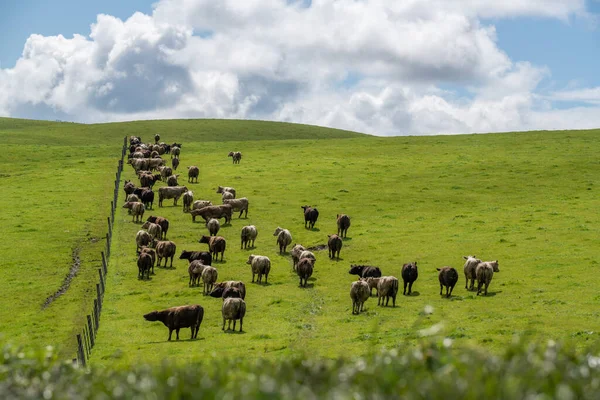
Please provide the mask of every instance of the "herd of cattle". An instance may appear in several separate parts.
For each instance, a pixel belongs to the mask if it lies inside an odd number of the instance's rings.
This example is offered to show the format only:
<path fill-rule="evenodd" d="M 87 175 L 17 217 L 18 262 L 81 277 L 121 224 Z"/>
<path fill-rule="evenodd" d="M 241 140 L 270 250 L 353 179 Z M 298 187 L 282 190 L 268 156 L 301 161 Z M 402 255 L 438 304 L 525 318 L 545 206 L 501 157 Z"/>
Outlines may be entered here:
<path fill-rule="evenodd" d="M 133 182 L 126 180 L 124 186 L 126 201 L 123 207 L 129 209 L 133 221 L 143 223 L 135 238 L 139 279 L 149 278 L 156 264 L 160 267 L 164 258 L 164 267 L 172 267 L 177 248 L 174 242 L 167 240 L 169 221 L 164 217 L 150 216 L 143 222 L 144 211 L 153 208 L 154 198 L 153 186 L 158 181 L 166 182 L 167 186 L 158 188 L 159 207 L 163 207 L 163 199 L 173 199 L 174 207 L 182 197 L 183 212 L 190 213 L 193 222 L 198 216 L 204 219 L 210 236 L 201 236 L 199 243 L 208 244 L 208 252 L 183 250 L 179 258 L 188 260 L 189 286 L 196 286 L 203 281 L 203 294 L 222 299 L 223 331 L 227 321 L 229 330 L 239 319 L 241 332 L 246 309 L 245 297 L 246 287 L 242 281 L 225 281 L 218 283 L 218 270 L 212 266 L 213 261 L 222 260 L 227 246 L 225 238 L 218 235 L 221 217 L 229 224 L 233 212 L 239 212 L 239 217 L 248 215 L 249 203 L 247 197 L 237 198 L 235 188 L 218 186 L 217 193 L 221 193 L 223 205 L 214 205 L 208 200 L 194 200 L 193 192 L 178 182 L 180 174 L 175 174 L 179 165 L 182 144 L 176 142 L 171 145 L 160 142 L 160 135 L 155 135 L 155 143 L 143 143 L 139 137 L 130 137 L 128 162 L 133 168 L 141 184 L 137 188 Z M 372 290 L 376 289 L 378 305 L 388 306 L 390 298 L 394 307 L 399 287 L 399 279 L 393 276 L 383 276 L 379 267 L 364 265 L 351 265 L 349 273 L 358 276 L 358 280 L 351 284 L 352 313 L 357 314 L 364 310 L 364 302 L 372 296 Z M 144 318 L 149 321 L 160 321 L 169 328 L 169 340 L 174 329 L 179 340 L 179 328 L 191 327 L 192 339 L 196 337 L 205 311 L 200 304 L 170 308 L 145 314 Z M 475 256 L 465 256 L 464 272 L 467 290 L 474 290 L 474 283 L 477 279 L 477 296 L 482 292 L 485 296 L 494 273 L 499 272 L 498 261 L 483 262 Z M 313 274 L 316 257 L 312 251 L 296 243 L 290 251 L 294 270 L 298 275 L 301 287 L 306 287 L 308 280 Z M 337 234 L 328 235 L 329 259 L 338 258 L 351 223 L 349 215 L 337 214 Z M 251 266 L 252 282 L 267 283 L 271 262 L 269 257 L 251 254 L 246 263 Z M 445 296 L 450 297 L 458 279 L 458 272 L 452 267 L 439 268 L 440 296 L 446 288 Z M 410 295 L 418 274 L 417 261 L 402 265 L 401 276 L 404 282 L 403 295 Z M 279 247 L 280 254 L 284 254 L 293 241 L 289 230 L 277 226 L 273 234 Z M 241 228 L 240 248 L 254 247 L 254 242 L 258 234 L 257 228 L 252 224 Z M 320 214 L 315 207 L 306 205 L 301 207 L 304 213 L 305 228 L 313 229 Z M 198 182 L 199 170 L 198 166 L 188 166 L 188 183 Z M 228 154 L 235 164 L 240 164 L 242 153 L 233 151 Z M 171 167 L 166 165 L 163 155 L 170 155 Z"/>

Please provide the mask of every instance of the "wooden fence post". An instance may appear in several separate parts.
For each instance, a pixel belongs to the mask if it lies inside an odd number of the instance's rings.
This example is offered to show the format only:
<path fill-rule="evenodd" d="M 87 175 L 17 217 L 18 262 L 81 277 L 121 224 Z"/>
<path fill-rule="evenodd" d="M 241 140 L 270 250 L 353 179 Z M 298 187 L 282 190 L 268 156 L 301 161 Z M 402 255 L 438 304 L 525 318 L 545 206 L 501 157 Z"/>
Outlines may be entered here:
<path fill-rule="evenodd" d="M 77 334 L 78 350 L 79 355 L 78 353 L 79 360 L 82 366 L 85 367 L 86 367 L 86 362 L 85 355 L 83 351 L 83 346 L 82 341 L 81 334 Z"/>
<path fill-rule="evenodd" d="M 90 335 L 91 348 L 93 348 L 95 343 L 94 336 L 93 332 L 94 332 L 92 325 L 92 320 L 91 315 L 87 314 L 87 319 Z"/>
<path fill-rule="evenodd" d="M 105 275 L 107 272 L 107 261 L 104 252 L 101 252 L 102 261 L 102 265 Z"/>
<path fill-rule="evenodd" d="M 103 275 L 102 270 L 101 268 L 98 269 L 100 278 L 100 284 L 99 284 L 101 289 L 101 293 L 104 294 L 105 290 L 105 286 L 104 279 Z"/>
<path fill-rule="evenodd" d="M 84 354 L 86 358 L 89 357 L 90 353 L 90 336 L 88 330 L 87 324 L 84 323 L 83 335 L 84 341 L 84 346 L 85 354 Z"/>
<path fill-rule="evenodd" d="M 94 299 L 94 305 L 95 323 L 95 333 L 97 333 L 99 326 L 99 313 L 100 315 L 99 308 L 99 304 L 97 299 Z"/>

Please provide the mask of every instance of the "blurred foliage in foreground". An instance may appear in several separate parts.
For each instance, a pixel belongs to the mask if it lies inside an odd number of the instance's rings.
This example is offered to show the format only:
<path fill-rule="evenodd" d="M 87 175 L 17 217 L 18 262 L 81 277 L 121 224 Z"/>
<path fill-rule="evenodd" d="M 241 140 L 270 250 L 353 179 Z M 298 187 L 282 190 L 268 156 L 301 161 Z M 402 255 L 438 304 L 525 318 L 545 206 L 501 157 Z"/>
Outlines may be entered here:
<path fill-rule="evenodd" d="M 253 398 L 344 399 L 382 399 L 397 398 L 414 399 L 433 398 L 456 399 L 484 399 L 491 398 L 514 399 L 597 399 L 600 388 L 600 360 L 597 347 L 581 352 L 558 343 L 535 344 L 516 341 L 500 355 L 494 355 L 474 348 L 454 348 L 450 339 L 439 341 L 430 340 L 412 348 L 387 350 L 360 358 L 314 359 L 299 356 L 278 360 L 210 359 L 196 364 L 178 365 L 167 363 L 160 365 L 136 365 L 129 369 L 96 367 L 87 370 L 59 360 L 51 346 L 42 351 L 25 350 L 8 344 L 3 347 L 0 368 L 0 396 L 4 399 L 98 398 L 215 399 Z"/>

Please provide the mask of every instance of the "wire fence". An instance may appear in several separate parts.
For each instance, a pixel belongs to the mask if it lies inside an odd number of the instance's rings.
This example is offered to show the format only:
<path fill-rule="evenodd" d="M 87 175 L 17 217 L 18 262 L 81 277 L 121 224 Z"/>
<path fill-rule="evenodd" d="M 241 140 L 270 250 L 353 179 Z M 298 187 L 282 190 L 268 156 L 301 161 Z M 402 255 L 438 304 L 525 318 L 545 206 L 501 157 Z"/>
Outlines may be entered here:
<path fill-rule="evenodd" d="M 86 316 L 86 320 L 80 334 L 77 334 L 77 353 L 72 362 L 85 367 L 88 361 L 95 343 L 97 333 L 100 323 L 100 316 L 102 311 L 104 295 L 106 286 L 106 279 L 111 251 L 112 236 L 114 224 L 116 207 L 120 182 L 125 156 L 127 149 L 127 136 L 124 140 L 121 157 L 118 163 L 117 171 L 115 175 L 114 193 L 111 201 L 110 214 L 107 218 L 108 231 L 106 237 L 105 249 L 101 253 L 101 264 L 98 269 L 99 280 L 96 284 L 96 297 L 93 301 L 91 312 Z"/>

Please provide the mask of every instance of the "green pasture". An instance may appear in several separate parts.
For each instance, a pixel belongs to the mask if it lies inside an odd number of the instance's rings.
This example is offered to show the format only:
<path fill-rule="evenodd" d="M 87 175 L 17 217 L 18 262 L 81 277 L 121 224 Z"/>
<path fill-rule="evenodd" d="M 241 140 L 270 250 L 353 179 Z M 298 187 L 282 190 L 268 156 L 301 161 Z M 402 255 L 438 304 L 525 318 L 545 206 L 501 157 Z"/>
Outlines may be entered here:
<path fill-rule="evenodd" d="M 173 269 L 158 269 L 150 281 L 138 281 L 134 237 L 139 228 L 122 208 L 118 214 L 102 324 L 92 358 L 94 364 L 158 362 L 166 358 L 184 362 L 202 359 L 207 355 L 280 358 L 295 354 L 330 357 L 348 354 L 363 354 L 380 347 L 401 347 L 413 344 L 422 334 L 443 334 L 465 345 L 482 345 L 496 352 L 520 334 L 533 339 L 557 338 L 571 340 L 579 346 L 598 339 L 597 257 L 598 217 L 597 132 L 536 132 L 487 135 L 382 138 L 370 137 L 183 143 L 179 179 L 185 184 L 185 165 L 200 166 L 199 184 L 188 184 L 196 198 L 220 203 L 216 185 L 233 186 L 251 202 L 248 219 L 234 217 L 231 224 L 222 226 L 220 234 L 229 241 L 224 263 L 216 262 L 220 280 L 238 279 L 247 282 L 247 313 L 242 334 L 221 332 L 221 300 L 203 296 L 200 288 L 188 288 L 187 261 L 175 259 Z M 351 263 L 378 265 L 386 275 L 400 276 L 401 264 L 417 260 L 420 274 L 412 296 L 397 296 L 397 307 L 380 308 L 375 297 L 367 302 L 365 314 L 351 316 L 350 285 L 355 278 L 347 273 Z M 328 259 L 326 250 L 316 252 L 317 262 L 309 288 L 300 288 L 288 254 L 281 256 L 272 233 L 278 225 L 291 231 L 295 242 L 314 247 L 326 243 L 327 234 L 336 233 L 335 216 L 342 211 L 352 217 L 352 224 L 339 261 Z M 198 341 L 189 341 L 189 330 L 182 331 L 180 342 L 167 342 L 168 331 L 162 324 L 144 321 L 142 313 L 183 304 L 201 304 L 206 310 Z M 177 243 L 178 251 L 207 249 L 196 241 L 208 231 L 200 221 L 194 224 L 180 206 L 166 200 L 165 207 L 146 212 L 170 219 L 169 239 Z M 495 275 L 487 298 L 464 290 L 463 255 L 471 254 L 486 260 L 499 260 L 501 273 Z M 268 285 L 251 284 L 250 267 L 245 263 L 249 254 L 267 255 L 273 261 Z M 461 278 L 451 299 L 440 298 L 436 268 L 446 265 L 459 269 Z M 257 225 L 259 232 L 255 250 L 239 250 L 239 232 L 247 224 Z M 305 229 L 301 205 L 315 205 L 321 213 L 314 230 Z M 226 155 L 229 150 L 243 151 L 242 163 L 234 166 Z M 123 179 L 134 179 L 133 169 L 127 168 Z M 429 304 L 434 313 L 423 312 Z"/>
<path fill-rule="evenodd" d="M 185 166 L 200 166 L 199 184 L 188 184 L 196 198 L 220 203 L 216 185 L 233 186 L 251 202 L 247 220 L 235 218 L 219 232 L 228 242 L 224 263 L 216 262 L 220 280 L 239 279 L 247 283 L 247 313 L 242 334 L 221 332 L 220 300 L 202 296 L 201 287 L 188 288 L 187 261 L 175 258 L 173 269 L 158 268 L 150 281 L 138 281 L 134 238 L 139 227 L 118 204 L 103 313 L 91 361 L 96 366 L 163 361 L 200 361 L 212 353 L 234 357 L 279 359 L 293 355 L 333 357 L 365 354 L 382 347 L 403 347 L 415 344 L 421 336 L 434 334 L 452 338 L 457 345 L 482 346 L 496 352 L 508 345 L 516 334 L 533 339 L 562 339 L 581 349 L 598 340 L 598 250 L 599 131 L 536 132 L 449 136 L 381 138 L 303 125 L 250 121 L 222 120 L 150 121 L 89 125 L 0 119 L 0 134 L 5 150 L 2 162 L 0 206 L 4 216 L 0 269 L 0 330 L 5 340 L 42 346 L 52 343 L 66 359 L 75 354 L 75 334 L 81 331 L 84 317 L 91 310 L 115 174 L 124 135 L 138 135 L 149 142 L 157 131 L 165 142 L 182 142 L 180 182 L 187 184 Z M 349 288 L 355 277 L 348 274 L 350 263 L 378 265 L 385 274 L 399 277 L 403 262 L 418 262 L 419 276 L 411 296 L 398 296 L 395 308 L 378 308 L 376 297 L 368 300 L 364 314 L 352 316 Z M 300 288 L 288 254 L 279 255 L 273 232 L 277 225 L 291 230 L 295 242 L 310 246 L 326 244 L 327 234 L 336 233 L 335 215 L 343 211 L 353 218 L 339 261 L 327 259 L 327 250 L 316 252 L 317 261 L 309 289 Z M 141 318 L 145 312 L 183 304 L 200 304 L 206 309 L 198 340 L 189 341 L 189 329 L 181 330 L 180 341 L 167 342 L 168 330 L 158 322 L 150 323 Z M 172 221 L 168 237 L 182 250 L 205 250 L 207 246 L 196 242 L 208 230 L 168 200 L 160 210 L 157 201 L 145 215 L 161 215 Z M 464 290 L 463 256 L 471 253 L 485 260 L 499 260 L 500 273 L 494 275 L 487 298 Z M 249 254 L 269 255 L 273 264 L 268 285 L 252 284 L 250 268 L 245 262 Z M 451 299 L 440 298 L 436 268 L 447 265 L 458 268 L 460 277 Z M 46 298 L 57 290 L 70 268 L 74 249 L 79 249 L 81 268 L 67 292 L 45 309 L 40 308 Z M 239 250 L 239 232 L 247 223 L 256 225 L 259 231 L 255 249 Z M 300 205 L 315 205 L 321 213 L 314 230 L 305 229 Z M 243 151 L 242 163 L 234 166 L 226 155 L 231 150 Z M 121 179 L 134 179 L 133 170 L 127 165 Z"/>

